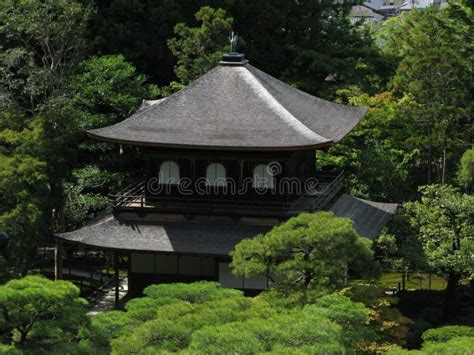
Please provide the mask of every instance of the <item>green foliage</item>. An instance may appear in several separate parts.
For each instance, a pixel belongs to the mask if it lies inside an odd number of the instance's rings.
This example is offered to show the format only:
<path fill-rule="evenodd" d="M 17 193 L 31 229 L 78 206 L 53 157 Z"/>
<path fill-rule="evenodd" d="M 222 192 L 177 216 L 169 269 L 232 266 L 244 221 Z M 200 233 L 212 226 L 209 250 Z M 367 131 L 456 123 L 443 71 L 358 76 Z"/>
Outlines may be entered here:
<path fill-rule="evenodd" d="M 369 327 L 375 332 L 376 336 L 375 341 L 369 344 L 359 343 L 359 346 L 367 351 L 386 351 L 392 349 L 393 347 L 406 345 L 410 330 L 409 326 L 413 323 L 410 319 L 402 315 L 398 309 L 394 307 L 398 302 L 398 298 L 387 296 L 384 288 L 373 285 L 366 285 L 358 284 L 342 290 L 338 294 L 348 297 L 354 302 L 359 302 L 363 304 L 367 307 L 369 314 Z"/>
<path fill-rule="evenodd" d="M 178 37 L 168 40 L 168 45 L 171 51 L 176 58 L 177 62 L 175 69 L 176 75 L 182 84 L 186 85 L 216 66 L 221 59 L 223 54 L 231 49 L 228 43 L 228 38 L 232 28 L 233 19 L 227 15 L 224 9 L 214 9 L 208 6 L 204 6 L 196 14 L 196 20 L 202 23 L 200 27 L 192 28 L 183 23 L 178 23 L 173 30 Z"/>
<path fill-rule="evenodd" d="M 454 338 L 444 343 L 434 343 L 428 342 L 424 344 L 421 350 L 400 350 L 390 351 L 389 354 L 392 355 L 417 354 L 416 355 L 440 354 L 444 354 L 463 355 L 471 353 L 474 345 L 474 337 L 457 337 L 459 338 Z"/>
<path fill-rule="evenodd" d="M 114 310 L 102 313 L 95 316 L 91 317 L 91 321 L 89 326 L 81 328 L 79 335 L 84 339 L 88 339 L 88 342 L 92 344 L 99 350 L 107 350 L 109 346 L 109 341 L 122 335 L 131 326 L 135 324 L 126 313 Z"/>
<path fill-rule="evenodd" d="M 416 230 L 409 224 L 409 218 L 405 212 L 400 210 L 393 218 L 375 241 L 374 246 L 375 254 L 382 262 L 385 267 L 393 270 L 397 270 L 401 272 L 412 271 L 431 272 L 424 253 L 422 245 L 417 236 Z"/>
<path fill-rule="evenodd" d="M 82 62 L 80 72 L 72 78 L 70 83 L 73 97 L 78 114 L 82 116 L 80 129 L 92 129 L 115 123 L 132 114 L 139 106 L 142 100 L 153 94 L 154 86 L 148 88 L 145 84 L 145 76 L 137 73 L 134 66 L 125 60 L 124 55 L 107 55 L 98 57 L 92 57 Z"/>
<path fill-rule="evenodd" d="M 474 191 L 474 148 L 465 151 L 461 158 L 461 164 L 460 168 L 458 172 L 458 177 L 460 181 L 463 185 L 466 191 Z"/>
<path fill-rule="evenodd" d="M 144 290 L 145 295 L 153 299 L 161 300 L 161 302 L 166 302 L 163 300 L 169 300 L 169 302 L 175 302 L 179 300 L 185 301 L 194 304 L 204 303 L 204 302 L 232 297 L 242 296 L 242 291 L 230 289 L 223 289 L 219 283 L 202 281 L 203 282 L 197 282 L 190 284 L 179 283 L 158 285 L 151 285 Z"/>
<path fill-rule="evenodd" d="M 40 2 L 33 0 L 18 1 L 6 0 L 0 3 L 0 34 L 2 38 L 2 46 L 0 50 L 0 61 L 2 69 L 0 84 L 2 88 L 1 106 L 13 106 L 30 111 L 36 109 L 61 83 L 62 79 L 61 74 L 73 63 L 77 62 L 86 47 L 85 34 L 88 19 L 91 13 L 91 9 L 73 0 L 65 0 Z"/>
<path fill-rule="evenodd" d="M 453 4 L 445 9 L 434 7 L 413 11 L 391 19 L 384 25 L 381 36 L 385 43 L 384 51 L 400 58 L 397 71 L 391 82 L 392 89 L 399 96 L 409 96 L 412 101 L 411 105 L 405 107 L 404 112 L 414 123 L 419 133 L 416 137 L 414 130 L 412 134 L 419 142 L 426 155 L 427 163 L 427 184 L 438 182 L 447 182 L 448 170 L 452 171 L 465 148 L 466 132 L 469 136 L 469 116 L 473 109 L 471 97 L 473 86 L 473 76 L 474 50 L 471 39 L 472 35 L 473 12 L 467 8 Z"/>
<path fill-rule="evenodd" d="M 51 281 L 45 278 L 36 276 L 28 276 L 22 279 L 12 280 L 0 287 L 0 308 L 4 319 L 1 331 L 4 338 L 3 343 L 20 346 L 46 346 L 73 341 L 77 335 L 79 328 L 87 324 L 86 310 L 87 302 L 79 297 L 79 289 L 68 281 Z"/>
<path fill-rule="evenodd" d="M 274 305 L 265 301 L 265 297 L 247 298 L 237 291 L 221 289 L 216 283 L 199 282 L 194 284 L 156 285 L 147 289 L 148 296 L 134 300 L 135 304 L 128 303 L 126 312 L 114 311 L 93 317 L 91 323 L 82 333 L 82 343 L 90 344 L 96 353 L 109 351 L 113 354 L 179 352 L 192 354 L 197 353 L 255 353 L 288 351 L 292 353 L 346 353 L 355 344 L 362 343 L 361 336 L 373 336 L 368 324 L 369 312 L 362 304 L 351 302 L 348 298 L 341 296 L 327 296 L 313 305 L 302 308 L 288 308 Z M 143 317 L 145 312 L 137 312 L 137 307 L 140 303 L 148 312 L 148 317 Z M 146 300 L 165 300 L 162 302 L 146 302 Z"/>
<path fill-rule="evenodd" d="M 198 0 L 184 3 L 169 0 L 153 2 L 115 0 L 110 2 L 102 2 L 94 19 L 93 27 L 98 36 L 96 43 L 98 53 L 122 53 L 139 69 L 161 85 L 165 85 L 174 80 L 173 73 L 176 63 L 166 45 L 166 40 L 172 38 L 176 23 L 187 23 L 182 28 L 186 35 L 174 38 L 189 43 L 190 59 L 203 51 L 197 44 L 204 43 L 203 48 L 209 48 L 204 57 L 215 53 L 215 46 L 219 52 L 227 47 L 230 30 L 227 23 L 231 15 L 219 18 L 213 17 L 217 22 L 208 21 L 209 27 L 200 26 L 201 22 L 195 19 L 195 13 L 206 6 L 212 6 L 214 13 L 224 11 L 231 14 L 240 37 L 239 51 L 244 52 L 255 66 L 292 84 L 316 94 L 330 95 L 334 88 L 352 84 L 363 87 L 364 91 L 371 92 L 382 87 L 392 70 L 392 63 L 382 56 L 368 32 L 351 26 L 346 16 L 355 1 L 339 2 L 306 0 L 295 2 L 291 0 L 227 1 Z M 228 28 L 222 35 L 215 31 L 218 27 Z M 188 39 L 195 38 L 196 43 L 190 43 Z M 209 40 L 216 34 L 215 41 Z"/>
<path fill-rule="evenodd" d="M 80 63 L 77 72 L 69 76 L 64 95 L 57 95 L 49 99 L 43 106 L 41 111 L 46 121 L 42 123 L 47 131 L 57 137 L 57 143 L 71 149 L 77 154 L 77 144 L 84 150 L 103 153 L 104 147 L 96 144 L 84 143 L 84 130 L 97 128 L 116 123 L 127 117 L 138 108 L 143 99 L 154 93 L 155 87 L 145 87 L 145 77 L 137 73 L 134 67 L 124 59 L 123 55 L 108 55 L 99 57 L 92 57 Z M 100 161 L 100 157 L 95 159 Z"/>
<path fill-rule="evenodd" d="M 317 153 L 317 165 L 324 165 L 343 167 L 348 176 L 348 187 L 352 194 L 365 198 L 381 201 L 397 202 L 411 196 L 414 184 L 413 177 L 417 172 L 416 162 L 420 160 L 418 146 L 410 142 L 411 132 L 410 121 L 406 119 L 401 109 L 407 100 L 396 100 L 390 92 L 383 92 L 373 96 L 358 93 L 348 99 L 351 104 L 369 107 L 368 113 L 360 123 L 342 143 L 330 148 L 327 153 Z"/>
<path fill-rule="evenodd" d="M 47 228 L 43 209 L 49 189 L 46 173 L 46 164 L 30 156 L 23 156 L 9 157 L 0 154 L 0 196 L 2 196 L 2 203 L 0 207 L 0 229 L 6 232 L 10 237 L 6 256 L 9 263 L 15 265 L 19 273 L 24 273 L 30 265 L 34 257 L 35 247 L 39 245 Z"/>
<path fill-rule="evenodd" d="M 454 338 L 444 343 L 427 343 L 423 345 L 421 352 L 423 354 L 432 354 L 436 353 L 440 354 L 444 354 L 461 355 L 471 353 L 474 345 L 474 337 L 460 337 L 458 338 Z"/>
<path fill-rule="evenodd" d="M 220 354 L 225 353 L 254 354 L 263 352 L 264 348 L 261 343 L 253 332 L 247 329 L 246 324 L 238 323 L 231 323 L 221 326 L 208 326 L 201 329 L 194 333 L 189 348 L 190 353 Z M 262 333 L 267 329 L 263 328 Z"/>
<path fill-rule="evenodd" d="M 244 240 L 237 245 L 232 253 L 233 260 L 231 265 L 237 275 L 248 277 L 259 274 L 268 275 L 272 278 L 274 287 L 285 292 L 301 292 L 305 301 L 309 291 L 317 294 L 340 285 L 343 278 L 344 269 L 357 259 L 362 259 L 370 262 L 364 266 L 369 269 L 373 264 L 371 252 L 366 243 L 361 243 L 349 220 L 335 216 L 330 212 L 319 212 L 314 214 L 303 213 L 274 228 L 265 235 L 260 235 L 254 238 Z"/>
<path fill-rule="evenodd" d="M 474 327 L 464 326 L 444 326 L 444 327 L 429 329 L 423 333 L 422 338 L 424 342 L 444 343 L 454 338 L 463 337 L 474 337 Z"/>
<path fill-rule="evenodd" d="M 458 5 L 452 5 L 442 9 L 434 7 L 412 11 L 389 19 L 376 29 L 379 44 L 385 55 L 397 59 L 396 75 L 390 76 L 390 83 L 384 92 L 384 87 L 375 94 L 368 95 L 355 86 L 338 89 L 336 94 L 342 102 L 371 107 L 367 115 L 351 134 L 340 144 L 319 155 L 318 164 L 330 164 L 342 167 L 348 172 L 348 183 L 351 193 L 366 198 L 387 201 L 398 202 L 418 197 L 417 188 L 422 184 L 455 182 L 459 158 L 472 141 L 472 101 L 471 97 L 473 78 L 474 51 L 471 44 L 473 16 L 472 10 Z"/>
<path fill-rule="evenodd" d="M 455 274 L 459 276 L 472 276 L 474 272 L 474 264 L 471 256 L 474 250 L 474 244 L 472 238 L 474 231 L 474 196 L 459 193 L 455 188 L 448 186 L 433 185 L 420 188 L 422 195 L 421 201 L 406 203 L 405 208 L 410 218 L 410 222 L 418 232 L 418 236 L 430 267 L 442 273 Z"/>
<path fill-rule="evenodd" d="M 97 212 L 106 208 L 109 204 L 109 199 L 106 194 L 114 192 L 113 188 L 118 188 L 119 184 L 122 180 L 122 176 L 118 173 L 114 173 L 102 170 L 96 166 L 85 166 L 87 167 L 77 169 L 73 171 L 72 176 L 74 180 L 64 183 L 65 203 L 64 211 L 65 217 L 65 224 L 67 229 L 73 229 L 80 226 L 85 221 L 93 217 Z"/>
<path fill-rule="evenodd" d="M 222 326 L 207 326 L 194 333 L 188 349 L 193 352 L 209 353 L 213 354 L 239 352 L 252 354 L 270 351 L 275 347 L 283 346 L 290 351 L 306 346 L 316 348 L 323 353 L 328 352 L 344 352 L 344 348 L 339 341 L 341 334 L 341 329 L 326 318 L 309 313 L 304 313 L 300 311 L 295 311 L 291 314 L 278 316 L 263 320 L 255 319 L 237 323 L 228 323 Z"/>
<path fill-rule="evenodd" d="M 316 300 L 315 304 L 304 306 L 304 312 L 315 314 L 326 317 L 337 324 L 341 326 L 344 334 L 342 342 L 345 343 L 347 348 L 356 349 L 360 351 L 366 350 L 371 342 L 376 339 L 374 331 L 368 327 L 370 319 L 368 309 L 361 303 L 351 301 L 350 298 L 340 295 L 327 295 Z"/>

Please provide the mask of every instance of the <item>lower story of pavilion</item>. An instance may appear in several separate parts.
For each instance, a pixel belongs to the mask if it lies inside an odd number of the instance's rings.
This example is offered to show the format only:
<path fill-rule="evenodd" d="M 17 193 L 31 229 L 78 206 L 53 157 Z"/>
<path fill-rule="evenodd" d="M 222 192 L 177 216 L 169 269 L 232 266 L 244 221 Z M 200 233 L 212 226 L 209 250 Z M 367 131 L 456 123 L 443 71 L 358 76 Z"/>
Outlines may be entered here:
<path fill-rule="evenodd" d="M 116 297 L 118 302 L 118 258 L 125 256 L 128 261 L 128 286 L 130 296 L 139 296 L 146 286 L 159 283 L 182 282 L 192 282 L 202 280 L 217 281 L 224 287 L 244 290 L 248 294 L 254 294 L 268 288 L 268 280 L 264 275 L 248 278 L 238 277 L 232 274 L 229 254 L 240 241 L 271 230 L 271 224 L 251 224 L 240 221 L 197 221 L 177 220 L 143 221 L 119 219 L 110 214 L 105 214 L 89 225 L 72 232 L 57 235 L 55 274 L 59 280 L 63 275 L 63 260 L 66 251 L 75 248 L 85 248 L 92 250 L 113 252 L 114 258 Z"/>
<path fill-rule="evenodd" d="M 240 241 L 266 232 L 281 221 L 277 219 L 265 218 L 241 218 L 237 220 L 227 217 L 194 216 L 158 214 L 152 215 L 142 214 L 121 214 L 115 217 L 111 212 L 106 212 L 84 227 L 71 232 L 56 235 L 56 264 L 55 271 L 57 279 L 62 277 L 64 249 L 83 248 L 102 251 L 112 252 L 114 257 L 116 301 L 118 304 L 118 259 L 125 255 L 128 262 L 128 284 L 130 296 L 139 296 L 146 286 L 158 283 L 183 282 L 192 282 L 201 280 L 218 281 L 224 287 L 240 289 L 249 294 L 255 294 L 269 287 L 268 278 L 263 275 L 251 278 L 238 277 L 232 274 L 229 264 L 231 260 L 229 254 Z M 355 230 L 362 236 L 374 240 L 397 210 L 397 204 L 372 202 L 343 194 L 330 209 L 335 215 L 352 220 Z"/>

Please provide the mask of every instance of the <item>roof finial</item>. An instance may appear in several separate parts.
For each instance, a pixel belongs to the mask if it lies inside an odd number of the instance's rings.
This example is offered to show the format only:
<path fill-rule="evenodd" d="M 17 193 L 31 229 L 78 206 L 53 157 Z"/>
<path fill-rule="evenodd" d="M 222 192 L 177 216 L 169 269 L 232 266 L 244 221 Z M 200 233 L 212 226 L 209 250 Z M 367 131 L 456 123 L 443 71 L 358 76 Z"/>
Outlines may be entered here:
<path fill-rule="evenodd" d="M 236 31 L 234 26 L 232 26 L 232 31 L 229 37 L 231 48 L 230 52 L 223 55 L 222 59 L 219 63 L 220 65 L 229 66 L 239 66 L 246 65 L 248 61 L 245 59 L 245 55 L 237 52 L 236 48 L 238 43 L 238 32 Z"/>
<path fill-rule="evenodd" d="M 229 38 L 231 46 L 231 51 L 232 53 L 236 53 L 236 49 L 238 41 L 238 36 L 237 32 L 233 30 L 231 34 L 231 37 Z"/>

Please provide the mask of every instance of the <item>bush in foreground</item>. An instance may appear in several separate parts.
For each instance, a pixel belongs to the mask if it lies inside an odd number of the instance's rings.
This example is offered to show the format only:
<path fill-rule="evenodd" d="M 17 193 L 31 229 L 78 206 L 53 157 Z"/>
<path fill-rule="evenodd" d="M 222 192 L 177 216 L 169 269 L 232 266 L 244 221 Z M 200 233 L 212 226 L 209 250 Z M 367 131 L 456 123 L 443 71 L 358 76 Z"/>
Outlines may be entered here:
<path fill-rule="evenodd" d="M 224 289 L 217 283 L 199 282 L 192 284 L 172 284 L 151 286 L 145 290 L 146 297 L 140 298 L 128 303 L 125 312 L 113 311 L 92 317 L 90 330 L 84 333 L 84 340 L 100 353 L 110 351 L 114 354 L 174 352 L 217 354 L 224 353 L 303 352 L 342 353 L 367 348 L 366 340 L 374 337 L 369 324 L 369 311 L 363 304 L 354 302 L 345 296 L 331 295 L 323 297 L 314 304 L 290 308 L 285 302 L 275 301 L 263 295 L 255 298 L 247 298 L 239 291 Z"/>
<path fill-rule="evenodd" d="M 443 327 L 429 329 L 423 333 L 422 338 L 424 342 L 443 343 L 455 338 L 464 337 L 474 337 L 474 327 L 464 326 L 445 326 Z"/>
<path fill-rule="evenodd" d="M 27 276 L 21 279 L 12 280 L 0 287 L 0 332 L 3 336 L 3 343 L 21 348 L 27 347 L 46 348 L 60 344 L 75 341 L 80 327 L 87 325 L 88 321 L 86 314 L 87 302 L 79 296 L 79 289 L 71 283 L 66 281 L 54 281 L 38 276 Z"/>

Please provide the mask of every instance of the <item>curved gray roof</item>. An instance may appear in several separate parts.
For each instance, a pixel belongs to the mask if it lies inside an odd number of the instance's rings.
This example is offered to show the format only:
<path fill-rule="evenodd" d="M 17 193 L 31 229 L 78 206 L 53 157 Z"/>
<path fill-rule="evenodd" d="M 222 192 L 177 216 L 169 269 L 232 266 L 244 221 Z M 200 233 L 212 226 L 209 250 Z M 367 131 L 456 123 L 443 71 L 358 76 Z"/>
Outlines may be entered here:
<path fill-rule="evenodd" d="M 248 64 L 242 65 L 219 65 L 180 91 L 165 99 L 154 102 L 145 102 L 139 110 L 129 118 L 114 125 L 89 131 L 88 136 L 102 141 L 136 145 L 211 149 L 256 150 L 287 150 L 325 146 L 339 141 L 353 129 L 366 112 L 366 108 L 343 105 L 317 98 L 294 88 L 259 70 Z"/>
<path fill-rule="evenodd" d="M 389 203 L 375 202 L 358 198 L 348 195 L 342 195 L 331 208 L 330 210 L 338 216 L 348 218 L 353 221 L 353 225 L 358 234 L 367 238 L 374 240 L 380 233 L 396 212 L 398 204 L 394 203 Z"/>
<path fill-rule="evenodd" d="M 242 239 L 254 237 L 258 234 L 267 232 L 271 227 L 267 226 L 242 224 L 235 222 L 194 222 L 190 221 L 170 222 L 153 222 L 119 221 L 109 212 L 91 224 L 74 231 L 55 235 L 60 239 L 67 242 L 76 243 L 92 247 L 117 250 L 186 253 L 224 256 L 229 254 Z"/>

